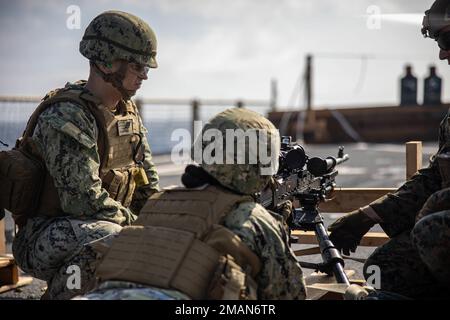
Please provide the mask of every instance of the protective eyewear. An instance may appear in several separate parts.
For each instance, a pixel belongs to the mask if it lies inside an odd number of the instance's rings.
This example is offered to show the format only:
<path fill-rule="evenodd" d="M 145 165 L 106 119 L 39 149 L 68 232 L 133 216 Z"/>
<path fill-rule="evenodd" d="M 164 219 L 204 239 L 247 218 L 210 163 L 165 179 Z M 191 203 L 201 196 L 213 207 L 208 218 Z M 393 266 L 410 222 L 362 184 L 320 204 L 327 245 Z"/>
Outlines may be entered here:
<path fill-rule="evenodd" d="M 135 63 L 129 63 L 129 68 L 131 72 L 139 76 L 147 76 L 148 73 L 150 68 L 149 66 Z"/>

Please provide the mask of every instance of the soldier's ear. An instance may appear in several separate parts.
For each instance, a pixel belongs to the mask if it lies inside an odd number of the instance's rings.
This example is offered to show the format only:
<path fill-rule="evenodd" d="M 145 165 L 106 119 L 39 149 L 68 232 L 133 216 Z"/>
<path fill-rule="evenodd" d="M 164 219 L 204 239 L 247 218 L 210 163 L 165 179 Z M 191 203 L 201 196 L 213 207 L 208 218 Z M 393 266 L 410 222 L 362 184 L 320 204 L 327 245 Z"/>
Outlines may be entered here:
<path fill-rule="evenodd" d="M 112 73 L 114 72 L 113 68 L 113 64 L 110 62 L 106 62 L 104 63 L 98 63 L 96 64 L 97 66 L 103 73 L 108 74 Z"/>

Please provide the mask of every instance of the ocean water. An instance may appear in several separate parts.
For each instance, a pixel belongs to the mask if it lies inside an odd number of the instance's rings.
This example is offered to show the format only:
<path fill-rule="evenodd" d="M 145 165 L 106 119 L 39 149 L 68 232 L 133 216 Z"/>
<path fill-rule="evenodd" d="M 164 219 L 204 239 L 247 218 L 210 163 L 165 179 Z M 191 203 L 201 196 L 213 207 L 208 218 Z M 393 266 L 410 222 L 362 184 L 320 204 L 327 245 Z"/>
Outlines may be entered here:
<path fill-rule="evenodd" d="M 153 154 L 159 154 L 170 153 L 172 147 L 181 142 L 171 140 L 172 133 L 178 129 L 191 130 L 190 108 L 188 106 L 184 107 L 164 106 L 146 106 L 142 112 L 145 125 L 148 130 L 148 138 Z M 13 147 L 17 138 L 21 136 L 28 120 L 38 103 L 0 103 L 0 141 L 9 145 L 9 148 L 0 144 L 0 150 L 5 150 Z"/>
<path fill-rule="evenodd" d="M 179 106 L 163 105 L 159 106 L 151 105 L 144 105 L 141 112 L 145 125 L 148 130 L 147 137 L 153 154 L 163 154 L 170 153 L 173 147 L 181 143 L 179 132 L 180 128 L 191 135 L 192 119 L 190 106 Z M 21 136 L 28 120 L 38 103 L 0 103 L 0 140 L 10 146 L 8 148 L 0 144 L 0 150 L 5 150 L 13 147 L 17 138 Z M 205 122 L 216 113 L 223 111 L 227 107 L 211 106 L 205 106 L 200 108 L 199 116 L 201 121 Z M 265 108 L 249 108 L 264 114 Z M 190 139 L 183 139 L 182 145 L 190 144 Z M 171 138 L 174 133 L 174 139 Z"/>
<path fill-rule="evenodd" d="M 153 154 L 161 154 L 170 153 L 173 146 L 180 143 L 180 139 L 173 141 L 171 139 L 172 133 L 178 129 L 184 129 L 190 131 L 191 122 L 187 120 L 173 120 L 169 121 L 163 120 L 156 120 L 150 121 L 144 121 L 144 123 L 149 132 L 148 132 L 147 137 Z M 6 150 L 13 147 L 17 138 L 21 136 L 26 125 L 26 121 L 0 121 L 0 140 L 10 146 L 8 147 L 1 145 L 0 150 Z"/>

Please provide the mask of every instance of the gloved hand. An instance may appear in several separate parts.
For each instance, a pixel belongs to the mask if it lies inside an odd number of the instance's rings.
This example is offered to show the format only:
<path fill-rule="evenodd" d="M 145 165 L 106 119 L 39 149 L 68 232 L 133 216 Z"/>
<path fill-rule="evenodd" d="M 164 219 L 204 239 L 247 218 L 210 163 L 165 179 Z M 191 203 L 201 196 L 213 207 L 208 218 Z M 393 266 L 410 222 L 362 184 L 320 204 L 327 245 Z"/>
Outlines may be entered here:
<path fill-rule="evenodd" d="M 294 242 L 296 242 L 292 239 L 295 238 L 291 236 L 291 231 L 290 233 L 289 225 L 292 221 L 292 208 L 293 206 L 292 201 L 288 200 L 281 204 L 275 212 L 283 218 L 282 225 L 287 235 L 289 235 L 289 243 Z"/>
<path fill-rule="evenodd" d="M 369 231 L 371 227 L 375 225 L 375 222 L 359 209 L 358 209 L 338 219 L 327 228 L 331 233 L 329 237 L 337 249 L 347 255 L 351 252 L 355 252 L 356 248 L 359 244 L 363 236 Z"/>
<path fill-rule="evenodd" d="M 292 214 L 293 205 L 291 201 L 289 200 L 288 200 L 283 203 L 282 203 L 280 207 L 277 211 L 283 218 L 283 221 L 286 222 L 288 221 Z"/>
<path fill-rule="evenodd" d="M 270 211 L 277 215 L 282 217 L 282 224 L 287 233 L 289 233 L 289 222 L 291 219 L 292 210 L 293 206 L 292 202 L 289 200 L 287 200 L 278 207 L 276 211 Z"/>
<path fill-rule="evenodd" d="M 450 209 L 450 188 L 446 188 L 436 192 L 431 195 L 427 200 L 419 212 L 416 217 L 416 222 L 422 218 L 432 213 Z"/>

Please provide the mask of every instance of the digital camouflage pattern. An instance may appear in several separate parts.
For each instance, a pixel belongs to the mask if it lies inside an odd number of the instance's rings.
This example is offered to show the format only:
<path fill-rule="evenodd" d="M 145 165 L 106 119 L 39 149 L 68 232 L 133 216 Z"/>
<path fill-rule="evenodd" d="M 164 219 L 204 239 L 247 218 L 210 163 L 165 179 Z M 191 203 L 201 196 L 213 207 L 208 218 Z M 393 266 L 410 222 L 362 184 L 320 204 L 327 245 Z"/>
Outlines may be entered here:
<path fill-rule="evenodd" d="M 280 140 L 278 131 L 270 121 L 256 112 L 243 108 L 231 108 L 220 113 L 208 121 L 202 129 L 201 137 L 209 129 L 218 130 L 221 132 L 223 140 L 223 160 L 222 164 L 207 164 L 204 158 L 200 166 L 224 186 L 244 194 L 253 194 L 263 189 L 271 179 L 271 175 L 261 175 L 261 168 L 266 167 L 260 160 L 258 153 L 256 164 L 249 163 L 251 149 L 258 150 L 254 146 L 250 147 L 250 140 L 246 139 L 245 147 L 239 146 L 236 138 L 233 144 L 233 150 L 229 150 L 226 141 L 226 129 L 246 131 L 250 129 L 255 129 L 263 131 L 266 135 L 267 139 L 267 154 L 272 156 L 276 160 L 273 174 L 277 172 L 280 144 Z M 203 140 L 197 139 L 194 144 L 201 144 L 201 150 L 205 150 L 214 141 Z M 239 152 L 234 151 L 241 149 L 245 155 L 245 163 L 239 164 L 238 160 Z M 234 160 L 233 164 L 226 164 L 226 153 L 234 154 Z M 259 142 L 261 146 L 264 141 L 260 138 Z"/>
<path fill-rule="evenodd" d="M 450 238 L 450 228 L 441 228 L 445 225 L 450 226 L 450 210 L 443 213 L 436 213 L 422 220 L 410 231 L 406 231 L 389 240 L 386 244 L 376 249 L 372 255 L 367 259 L 363 269 L 366 279 L 373 275 L 373 272 L 367 272 L 367 268 L 372 265 L 379 266 L 380 272 L 381 290 L 392 292 L 411 298 L 429 299 L 450 297 L 450 274 L 449 270 L 450 258 L 448 254 Z"/>
<path fill-rule="evenodd" d="M 435 290 L 435 281 L 428 269 L 421 261 L 416 249 L 411 242 L 410 231 L 406 231 L 392 239 L 385 244 L 377 248 L 371 256 L 366 261 L 363 269 L 366 280 L 373 274 L 366 269 L 370 266 L 378 266 L 380 269 L 380 286 L 382 290 L 389 291 L 404 295 L 412 298 L 426 295 Z"/>
<path fill-rule="evenodd" d="M 445 210 L 431 214 L 430 214 L 419 220 L 418 222 L 411 232 L 411 239 L 413 244 L 417 250 L 421 259 L 431 272 L 434 278 L 438 280 L 440 284 L 446 286 L 447 290 L 447 297 L 450 297 L 450 256 L 449 252 L 450 246 L 450 210 Z"/>
<path fill-rule="evenodd" d="M 125 12 L 117 11 L 107 11 L 97 16 L 87 27 L 79 48 L 81 54 L 90 60 L 96 62 L 111 63 L 116 60 L 124 60 L 155 68 L 157 67 L 156 57 L 157 43 L 156 36 L 154 32 L 147 23 L 138 17 Z"/>
<path fill-rule="evenodd" d="M 106 190 L 102 188 L 102 183 L 99 176 L 100 159 L 97 145 L 98 129 L 94 118 L 91 113 L 86 111 L 81 107 L 70 102 L 66 102 L 50 107 L 40 115 L 33 137 L 44 160 L 48 171 L 53 178 L 60 200 L 62 210 L 71 216 L 85 219 L 89 218 L 109 221 L 128 226 L 136 217 L 130 209 L 123 207 L 120 203 L 110 198 Z M 146 129 L 142 126 L 143 138 L 142 142 L 145 149 L 145 161 L 144 166 L 150 184 L 143 188 L 139 188 L 135 191 L 134 200 L 131 206 L 137 208 L 142 207 L 152 192 L 158 190 L 158 183 L 159 179 L 152 158 L 150 148 L 145 137 Z M 63 126 L 67 123 L 73 123 L 82 133 L 76 140 Z"/>
<path fill-rule="evenodd" d="M 242 241 L 260 258 L 262 268 L 255 279 L 258 285 L 258 299 L 306 299 L 305 284 L 302 271 L 289 245 L 288 236 L 282 217 L 277 219 L 260 205 L 253 202 L 244 202 L 226 216 L 223 225 L 239 236 Z M 177 290 L 166 290 L 158 288 L 145 286 L 128 282 L 106 281 L 95 290 L 84 296 L 83 299 L 143 299 L 154 300 L 189 299 Z"/>
<path fill-rule="evenodd" d="M 67 265 L 78 264 L 87 279 L 92 278 L 93 269 L 88 268 L 94 256 L 90 252 L 83 251 L 84 244 L 100 237 L 120 231 L 122 225 L 130 225 L 152 192 L 158 190 L 159 179 L 152 161 L 151 152 L 145 137 L 146 131 L 142 124 L 143 140 L 146 155 L 144 165 L 150 184 L 136 189 L 130 208 L 123 207 L 120 202 L 114 201 L 103 187 L 98 173 L 100 162 L 97 145 L 98 129 L 94 118 L 90 112 L 71 102 L 61 102 L 46 109 L 39 117 L 33 138 L 45 162 L 47 169 L 53 178 L 60 200 L 61 208 L 68 217 L 55 219 L 39 217 L 30 218 L 25 226 L 20 229 L 14 241 L 13 251 L 19 266 L 35 277 L 48 281 L 50 298 L 68 298 L 72 293 L 64 291 L 62 284 L 67 277 L 63 272 Z M 71 123 L 82 132 L 76 137 L 63 128 L 66 123 Z M 85 225 L 78 223 L 83 220 Z M 44 274 L 41 270 L 47 270 Z"/>
<path fill-rule="evenodd" d="M 445 189 L 441 190 L 434 193 L 429 197 L 420 211 L 416 217 L 416 222 L 432 213 L 438 212 L 449 209 L 448 199 L 450 199 L 450 187 Z"/>
<path fill-rule="evenodd" d="M 224 217 L 223 225 L 238 236 L 258 257 L 261 263 L 261 269 L 255 279 L 258 286 L 258 299 L 306 299 L 306 293 L 302 270 L 289 244 L 289 239 L 283 215 L 272 215 L 262 206 L 254 202 L 243 202 Z M 253 165 L 223 164 L 202 164 L 202 167 L 223 185 L 240 193 L 249 194 L 259 191 L 269 183 L 270 176 L 261 177 L 258 164 Z M 209 129 L 217 129 L 223 133 L 225 147 L 225 129 L 266 129 L 272 134 L 270 138 L 274 139 L 279 143 L 279 137 L 277 131 L 272 123 L 259 114 L 249 110 L 240 108 L 226 110 L 212 118 L 205 126 L 202 131 Z M 160 299 L 161 295 L 155 296 L 155 290 L 163 290 L 157 288 L 143 289 L 137 284 L 127 284 L 127 286 L 135 286 L 134 290 L 127 287 L 117 287 L 116 282 L 107 281 L 97 290 L 84 297 L 88 299 L 101 299 L 105 298 L 124 299 Z M 164 290 L 160 292 L 169 299 L 180 299 L 180 292 Z M 249 149 L 247 145 L 244 151 L 248 152 Z M 278 153 L 275 161 L 278 165 Z"/>
<path fill-rule="evenodd" d="M 188 296 L 178 291 L 145 286 L 135 283 L 123 281 L 107 281 L 100 284 L 96 290 L 82 296 L 78 296 L 72 299 L 74 300 L 191 300 Z"/>
<path fill-rule="evenodd" d="M 450 151 L 450 111 L 441 123 L 439 133 L 439 151 L 431 158 L 429 167 L 422 169 L 394 193 L 383 197 L 370 204 L 377 214 L 383 221 L 380 225 L 391 238 L 387 243 L 377 249 L 369 258 L 365 265 L 378 265 L 381 269 L 381 289 L 398 293 L 408 296 L 424 298 L 438 296 L 450 297 L 450 261 L 448 253 L 450 249 L 450 193 L 448 187 L 449 162 L 440 160 L 442 156 Z"/>
<path fill-rule="evenodd" d="M 259 204 L 251 202 L 246 202 L 239 205 L 238 207 L 225 217 L 224 226 L 232 231 L 239 236 L 244 243 L 260 258 L 262 268 L 255 280 L 258 284 L 258 299 L 306 299 L 305 285 L 302 270 L 289 244 L 289 236 L 285 227 L 283 216 L 272 215 L 263 207 Z"/>
<path fill-rule="evenodd" d="M 95 270 L 97 259 L 97 253 L 91 248 L 85 244 L 112 234 L 117 234 L 123 228 L 115 223 L 97 220 L 84 220 L 62 217 L 49 219 L 41 217 L 36 217 L 28 220 L 26 227 L 21 229 L 14 239 L 13 250 L 15 258 L 21 269 L 37 278 L 47 281 L 48 288 L 44 295 L 45 299 L 68 299 L 92 289 L 95 284 Z M 71 265 L 79 267 L 80 275 L 79 289 L 74 286 L 69 288 L 67 283 L 74 285 L 76 281 L 69 278 L 75 271 L 70 269 Z"/>
<path fill-rule="evenodd" d="M 420 170 L 409 180 L 398 189 L 395 193 L 389 194 L 369 204 L 383 221 L 381 225 L 385 232 L 391 237 L 401 233 L 414 227 L 417 215 L 431 195 L 442 189 L 445 182 L 441 177 L 441 169 L 444 173 L 445 168 L 440 169 L 437 160 L 439 155 L 447 153 L 450 149 L 450 111 L 440 124 L 439 135 L 439 150 L 430 160 L 430 165 L 426 168 Z M 447 209 L 450 209 L 450 201 L 445 202 L 449 204 Z"/>

